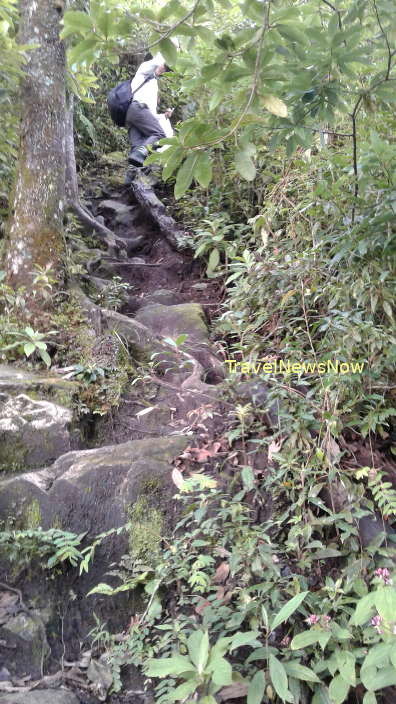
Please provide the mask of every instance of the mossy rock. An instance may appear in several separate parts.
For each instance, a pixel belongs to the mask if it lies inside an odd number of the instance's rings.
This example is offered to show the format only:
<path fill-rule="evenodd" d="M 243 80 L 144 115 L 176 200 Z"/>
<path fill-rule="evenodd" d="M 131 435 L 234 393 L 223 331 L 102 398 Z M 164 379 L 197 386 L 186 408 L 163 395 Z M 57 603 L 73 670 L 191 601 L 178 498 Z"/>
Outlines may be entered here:
<path fill-rule="evenodd" d="M 72 408 L 74 396 L 78 393 L 80 386 L 78 382 L 63 379 L 49 371 L 41 373 L 32 372 L 28 370 L 21 369 L 9 364 L 0 364 L 0 393 L 6 393 L 14 395 L 24 393 L 33 399 L 49 400 L 59 404 L 68 408 Z"/>
<path fill-rule="evenodd" d="M 24 394 L 13 396 L 2 393 L 0 400 L 0 468 L 7 471 L 41 467 L 51 463 L 58 457 L 71 449 L 71 442 L 70 429 L 73 416 L 69 409 L 51 402 L 43 400 L 35 400 Z"/>
<path fill-rule="evenodd" d="M 194 303 L 184 303 L 173 305 L 164 305 L 160 303 L 155 303 L 144 307 L 137 312 L 135 319 L 144 325 L 156 335 L 167 337 L 176 338 L 182 334 L 188 334 L 188 341 L 208 343 L 208 331 L 203 310 L 200 304 Z"/>
<path fill-rule="evenodd" d="M 14 658 L 7 660 L 7 666 L 13 676 L 20 677 L 28 674 L 35 678 L 41 677 L 41 671 L 42 665 L 49 654 L 49 646 L 47 641 L 44 623 L 37 614 L 21 612 L 10 618 L 5 624 L 0 627 L 0 636 L 2 643 L 6 643 L 6 647 L 14 651 Z"/>

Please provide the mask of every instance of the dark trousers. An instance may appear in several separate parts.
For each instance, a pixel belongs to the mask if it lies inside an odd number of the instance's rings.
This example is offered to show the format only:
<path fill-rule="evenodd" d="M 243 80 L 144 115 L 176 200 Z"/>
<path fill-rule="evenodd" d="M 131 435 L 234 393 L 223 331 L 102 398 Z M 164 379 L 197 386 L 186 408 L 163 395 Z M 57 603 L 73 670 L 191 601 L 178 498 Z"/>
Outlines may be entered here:
<path fill-rule="evenodd" d="M 131 147 L 137 147 L 143 145 L 151 144 L 155 143 L 166 136 L 160 124 L 148 108 L 146 104 L 136 101 L 132 101 L 128 109 L 125 123 L 128 130 L 128 136 Z"/>

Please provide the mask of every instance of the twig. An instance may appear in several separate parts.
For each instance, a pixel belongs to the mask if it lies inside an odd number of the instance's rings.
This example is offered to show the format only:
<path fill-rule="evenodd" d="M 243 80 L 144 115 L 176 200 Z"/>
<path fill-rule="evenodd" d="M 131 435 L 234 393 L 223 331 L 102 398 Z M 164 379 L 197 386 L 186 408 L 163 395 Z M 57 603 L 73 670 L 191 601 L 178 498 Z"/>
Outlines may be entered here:
<path fill-rule="evenodd" d="M 174 31 L 178 27 L 185 22 L 193 15 L 197 8 L 201 0 L 196 0 L 194 4 L 192 9 L 182 18 L 171 27 L 157 40 L 145 47 L 138 50 L 134 53 L 142 53 L 148 50 L 157 45 L 162 41 L 170 36 Z"/>
<path fill-rule="evenodd" d="M 395 52 L 392 52 L 387 35 L 382 25 L 377 6 L 376 0 L 372 0 L 373 5 L 378 24 L 386 43 L 388 54 L 387 70 L 385 80 L 388 80 L 390 75 L 392 58 Z"/>
<path fill-rule="evenodd" d="M 339 29 L 342 30 L 341 12 L 331 3 L 330 4 L 329 0 L 322 0 L 322 2 L 326 4 L 329 7 L 335 12 L 337 13 L 338 17 L 338 21 Z"/>
<path fill-rule="evenodd" d="M 351 115 L 352 123 L 353 156 L 354 187 L 354 200 L 353 204 L 351 221 L 354 225 L 355 219 L 356 203 L 359 191 L 358 171 L 357 162 L 357 141 L 356 122 L 356 118 L 362 103 L 363 97 L 364 96 L 360 95 L 354 107 L 353 111 Z"/>

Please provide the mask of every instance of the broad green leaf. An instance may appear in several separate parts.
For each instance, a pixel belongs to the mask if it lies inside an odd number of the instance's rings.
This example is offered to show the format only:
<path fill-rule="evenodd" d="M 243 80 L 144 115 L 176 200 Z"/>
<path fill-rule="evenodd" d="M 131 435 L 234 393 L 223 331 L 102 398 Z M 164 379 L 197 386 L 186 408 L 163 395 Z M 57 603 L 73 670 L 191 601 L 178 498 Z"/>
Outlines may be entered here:
<path fill-rule="evenodd" d="M 352 652 L 345 650 L 336 650 L 335 654 L 336 660 L 340 675 L 341 675 L 345 682 L 354 687 L 356 684 L 356 661 L 355 657 Z"/>
<path fill-rule="evenodd" d="M 331 625 L 331 630 L 333 634 L 334 637 L 338 640 L 350 640 L 352 637 L 352 635 L 348 629 L 340 627 L 336 622 L 332 622 Z"/>
<path fill-rule="evenodd" d="M 171 0 L 163 6 L 158 14 L 158 21 L 162 22 L 172 16 L 180 16 L 180 9 L 184 15 L 185 13 L 180 4 L 177 0 Z"/>
<path fill-rule="evenodd" d="M 35 351 L 36 347 L 36 345 L 30 342 L 28 342 L 24 344 L 24 352 L 27 357 L 28 357 Z"/>
<path fill-rule="evenodd" d="M 195 167 L 198 160 L 198 152 L 193 152 L 187 156 L 186 160 L 184 161 L 177 174 L 175 186 L 174 191 L 175 198 L 178 199 L 184 194 L 191 184 L 194 176 Z"/>
<path fill-rule="evenodd" d="M 321 685 L 316 689 L 315 694 L 312 700 L 312 704 L 332 704 L 332 703 L 329 697 L 328 688 L 323 685 Z"/>
<path fill-rule="evenodd" d="M 372 614 L 374 608 L 375 598 L 375 592 L 371 592 L 360 599 L 358 603 L 355 611 L 351 618 L 351 624 L 358 626 L 364 624 L 368 621 Z"/>
<path fill-rule="evenodd" d="M 171 148 L 162 153 L 167 155 L 167 157 L 165 165 L 162 172 L 162 176 L 164 181 L 165 181 L 172 175 L 175 170 L 180 164 L 185 154 L 185 150 L 181 147 Z"/>
<path fill-rule="evenodd" d="M 209 652 L 209 639 L 207 631 L 201 631 L 197 630 L 191 634 L 187 641 L 187 645 L 190 658 L 198 670 L 199 674 L 203 674 L 202 673 L 207 661 Z"/>
<path fill-rule="evenodd" d="M 392 586 L 385 586 L 379 588 L 375 593 L 375 598 L 374 602 L 378 612 L 385 622 L 389 623 L 395 620 L 396 610 L 396 589 Z"/>
<path fill-rule="evenodd" d="M 90 38 L 84 40 L 80 42 L 69 51 L 68 56 L 68 60 L 70 64 L 78 63 L 84 60 L 88 52 L 88 54 L 92 53 L 93 49 L 98 45 L 98 40 L 95 38 Z"/>
<path fill-rule="evenodd" d="M 252 648 L 256 646 L 260 648 L 261 644 L 257 639 L 260 634 L 256 631 L 249 631 L 244 633 L 239 631 L 232 639 L 230 647 L 230 652 L 238 648 L 249 644 Z"/>
<path fill-rule="evenodd" d="M 211 79 L 221 71 L 222 71 L 223 67 L 223 63 L 213 63 L 207 65 L 203 67 L 201 72 L 202 76 L 205 80 L 209 80 Z"/>
<path fill-rule="evenodd" d="M 303 632 L 295 636 L 292 640 L 290 646 L 292 650 L 303 649 L 318 642 L 323 649 L 325 647 L 329 639 L 331 634 L 327 632 L 312 629 Z"/>
<path fill-rule="evenodd" d="M 221 686 L 226 686 L 232 684 L 232 668 L 229 662 L 225 658 L 221 657 L 217 657 L 210 661 L 210 669 L 212 672 L 212 679 L 215 684 Z"/>
<path fill-rule="evenodd" d="M 232 637 L 221 637 L 215 644 L 211 649 L 209 663 L 216 657 L 224 655 L 227 651 L 232 640 Z"/>
<path fill-rule="evenodd" d="M 282 663 L 272 654 L 271 654 L 269 658 L 269 670 L 272 684 L 276 692 L 282 701 L 293 702 L 293 699 L 288 689 L 288 681 L 286 672 L 284 667 Z"/>
<path fill-rule="evenodd" d="M 303 30 L 298 29 L 295 25 L 289 24 L 279 24 L 276 28 L 281 35 L 285 38 L 293 42 L 303 45 L 307 43 L 308 36 L 304 32 Z"/>
<path fill-rule="evenodd" d="M 304 600 L 309 591 L 306 591 L 296 595 L 286 603 L 275 617 L 273 622 L 271 626 L 271 632 L 279 625 L 288 619 L 300 605 Z"/>
<path fill-rule="evenodd" d="M 360 671 L 360 677 L 363 684 L 368 691 L 376 691 L 388 687 L 396 685 L 396 669 L 392 666 L 387 666 L 381 669 L 377 669 L 374 665 L 367 667 L 362 667 Z"/>
<path fill-rule="evenodd" d="M 67 11 L 64 16 L 64 24 L 65 28 L 70 28 L 79 33 L 84 34 L 86 33 L 86 30 L 91 30 L 93 27 L 92 19 L 87 13 L 80 11 Z"/>
<path fill-rule="evenodd" d="M 331 701 L 335 704 L 342 704 L 346 700 L 348 693 L 349 689 L 349 685 L 340 675 L 335 676 L 329 686 L 329 693 Z"/>
<path fill-rule="evenodd" d="M 377 704 L 377 699 L 374 693 L 375 692 L 366 692 L 363 699 L 363 704 Z"/>
<path fill-rule="evenodd" d="M 207 152 L 200 152 L 199 155 L 194 172 L 194 176 L 199 183 L 203 188 L 207 188 L 212 178 L 212 164 L 210 156 Z"/>
<path fill-rule="evenodd" d="M 320 680 L 313 670 L 307 667 L 302 665 L 296 661 L 292 661 L 288 662 L 283 663 L 286 673 L 292 677 L 304 681 L 311 682 L 315 682 L 319 683 Z"/>
<path fill-rule="evenodd" d="M 256 168 L 250 156 L 243 150 L 239 151 L 235 154 L 235 167 L 237 172 L 247 181 L 251 181 L 255 178 L 256 174 Z"/>
<path fill-rule="evenodd" d="M 146 664 L 145 673 L 150 677 L 164 677 L 170 675 L 179 675 L 185 672 L 195 671 L 192 663 L 187 657 L 180 655 L 176 655 L 172 657 L 160 659 L 149 659 Z"/>
<path fill-rule="evenodd" d="M 197 680 L 194 677 L 193 679 L 182 683 L 181 685 L 170 691 L 167 697 L 167 701 L 175 701 L 184 700 L 192 694 L 194 693 L 197 688 L 198 684 Z"/>
<path fill-rule="evenodd" d="M 39 352 L 40 356 L 46 365 L 49 367 L 51 366 L 51 359 L 48 353 L 44 350 L 40 350 Z"/>
<path fill-rule="evenodd" d="M 248 491 L 249 491 L 254 488 L 255 484 L 255 480 L 252 468 L 247 465 L 242 468 L 241 475 L 242 480 L 244 488 Z"/>
<path fill-rule="evenodd" d="M 209 257 L 208 265 L 206 270 L 206 274 L 209 278 L 212 277 L 212 276 L 220 261 L 220 256 L 219 251 L 217 248 L 213 249 Z"/>
<path fill-rule="evenodd" d="M 286 104 L 280 99 L 273 95 L 261 95 L 260 100 L 261 104 L 271 113 L 277 116 L 284 118 L 288 117 L 288 110 Z"/>
<path fill-rule="evenodd" d="M 171 67 L 175 65 L 178 59 L 178 55 L 177 48 L 169 38 L 164 38 L 159 44 L 159 50 L 163 55 L 167 62 Z"/>
<path fill-rule="evenodd" d="M 389 659 L 393 654 L 396 655 L 396 649 L 393 643 L 378 643 L 370 648 L 366 657 L 362 664 L 362 668 L 366 668 L 374 665 L 377 667 L 384 666 L 389 664 Z"/>
<path fill-rule="evenodd" d="M 247 704 L 260 704 L 263 698 L 265 691 L 265 677 L 264 673 L 261 669 L 260 671 L 256 672 L 249 685 L 247 699 Z"/>

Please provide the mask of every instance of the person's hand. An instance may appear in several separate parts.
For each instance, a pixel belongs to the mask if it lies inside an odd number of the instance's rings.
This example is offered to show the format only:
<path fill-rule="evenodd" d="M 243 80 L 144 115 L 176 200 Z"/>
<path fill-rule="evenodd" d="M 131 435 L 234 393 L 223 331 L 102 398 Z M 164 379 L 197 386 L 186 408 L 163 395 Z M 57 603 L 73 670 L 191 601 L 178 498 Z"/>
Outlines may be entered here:
<path fill-rule="evenodd" d="M 164 114 L 166 118 L 168 118 L 169 119 L 172 115 L 174 111 L 175 110 L 170 108 L 166 110 Z"/>

